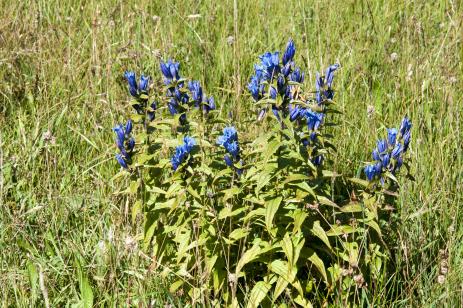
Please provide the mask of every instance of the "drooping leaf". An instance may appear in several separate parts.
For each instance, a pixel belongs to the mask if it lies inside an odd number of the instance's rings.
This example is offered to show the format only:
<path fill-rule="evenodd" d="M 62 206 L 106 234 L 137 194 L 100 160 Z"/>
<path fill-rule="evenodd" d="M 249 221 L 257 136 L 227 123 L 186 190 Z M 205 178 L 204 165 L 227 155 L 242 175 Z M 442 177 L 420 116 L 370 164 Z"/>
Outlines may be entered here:
<path fill-rule="evenodd" d="M 282 202 L 282 197 L 277 197 L 266 202 L 265 207 L 265 221 L 267 228 L 268 232 L 269 231 L 273 228 L 273 221 L 274 217 L 280 206 L 281 200 Z"/>
<path fill-rule="evenodd" d="M 257 308 L 262 301 L 267 295 L 271 287 L 271 286 L 268 282 L 262 281 L 260 281 L 256 283 L 251 291 L 250 295 L 249 300 L 246 307 L 249 308 Z"/>

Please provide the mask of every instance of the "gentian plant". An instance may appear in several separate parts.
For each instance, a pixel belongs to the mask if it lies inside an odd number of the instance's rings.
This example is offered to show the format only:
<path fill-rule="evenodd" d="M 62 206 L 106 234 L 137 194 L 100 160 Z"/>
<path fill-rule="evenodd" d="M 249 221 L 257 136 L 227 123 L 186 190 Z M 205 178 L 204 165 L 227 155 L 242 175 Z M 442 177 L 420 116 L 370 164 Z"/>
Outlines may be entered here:
<path fill-rule="evenodd" d="M 411 121 L 405 117 L 399 129 L 388 129 L 387 139 L 379 140 L 373 152 L 374 163 L 364 166 L 365 179 L 349 178 L 330 169 L 332 155 L 336 149 L 325 129 L 330 113 L 336 111 L 334 77 L 340 66 L 335 64 L 328 67 L 322 77 L 317 72 L 314 88 L 306 89 L 306 74 L 296 64 L 296 45 L 290 39 L 284 51 L 267 52 L 261 55 L 247 86 L 258 121 L 254 124 L 233 123 L 217 111 L 214 98 L 206 96 L 200 82 L 180 77 L 180 63 L 170 60 L 160 62 L 160 80 L 142 75 L 138 81 L 134 72 L 125 72 L 134 111 L 125 125 L 115 126 L 118 163 L 122 166 L 121 175 L 127 175 L 130 180 L 126 193 L 132 202 L 132 223 L 143 222 L 143 248 L 153 261 L 153 268 L 172 282 L 170 292 L 185 295 L 191 305 L 220 306 L 227 305 L 238 307 L 242 302 L 253 308 L 259 305 L 272 306 L 287 303 L 306 307 L 325 304 L 337 294 L 351 298 L 367 285 L 373 285 L 385 273 L 390 256 L 385 249 L 381 227 L 385 196 L 398 189 L 397 178 L 410 143 Z"/>

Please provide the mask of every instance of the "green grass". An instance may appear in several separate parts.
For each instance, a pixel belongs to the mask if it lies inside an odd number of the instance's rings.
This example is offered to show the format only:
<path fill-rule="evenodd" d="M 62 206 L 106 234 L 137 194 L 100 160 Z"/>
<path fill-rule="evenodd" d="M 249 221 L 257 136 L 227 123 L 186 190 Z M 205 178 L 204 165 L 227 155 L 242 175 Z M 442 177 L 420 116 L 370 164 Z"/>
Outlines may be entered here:
<path fill-rule="evenodd" d="M 375 304 L 389 306 L 458 306 L 463 304 L 463 227 L 460 206 L 463 202 L 462 99 L 462 17 L 460 1 L 371 1 L 240 1 L 234 11 L 234 1 L 61 1 L 24 1 L 0 2 L 0 297 L 2 306 L 62 306 L 79 303 L 92 296 L 96 305 L 179 305 L 178 296 L 167 294 L 167 283 L 150 270 L 151 261 L 134 243 L 142 231 L 140 225 L 131 225 L 129 201 L 113 194 L 122 184 L 111 179 L 117 171 L 111 127 L 126 116 L 128 99 L 122 74 L 126 68 L 159 76 L 159 58 L 173 57 L 181 62 L 183 74 L 201 81 L 207 93 L 213 94 L 222 112 L 231 111 L 236 120 L 253 109 L 245 86 L 258 55 L 268 50 L 282 49 L 290 36 L 298 47 L 297 59 L 307 73 L 306 82 L 313 83 L 315 71 L 337 61 L 343 65 L 336 78 L 336 101 L 344 115 L 336 116 L 339 126 L 333 129 L 338 152 L 335 161 L 336 171 L 348 174 L 357 172 L 386 126 L 397 126 L 403 115 L 408 114 L 413 120 L 412 166 L 413 182 L 404 180 L 396 213 L 401 221 L 396 244 L 400 252 L 396 257 L 397 271 L 390 289 L 375 296 Z M 444 261 L 449 264 L 442 284 L 438 279 Z M 375 109 L 373 114 L 366 113 L 370 105 Z M 399 296 L 390 302 L 391 293 Z"/>

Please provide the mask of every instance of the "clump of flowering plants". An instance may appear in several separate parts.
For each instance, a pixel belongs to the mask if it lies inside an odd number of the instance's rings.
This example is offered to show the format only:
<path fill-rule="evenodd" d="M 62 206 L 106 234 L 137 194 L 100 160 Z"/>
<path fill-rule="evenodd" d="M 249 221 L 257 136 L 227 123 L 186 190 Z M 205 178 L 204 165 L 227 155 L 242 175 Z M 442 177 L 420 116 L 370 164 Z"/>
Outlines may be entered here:
<path fill-rule="evenodd" d="M 118 151 L 116 158 L 121 167 L 121 176 L 129 175 L 131 183 L 124 192 L 131 195 L 133 224 L 141 216 L 144 226 L 144 248 L 153 258 L 154 264 L 160 273 L 172 281 L 171 291 L 187 294 L 192 304 L 239 306 L 243 301 L 252 308 L 261 304 L 275 305 L 286 301 L 306 307 L 329 300 L 336 292 L 351 297 L 360 288 L 370 284 L 384 272 L 387 256 L 381 249 L 383 241 L 379 221 L 385 193 L 397 189 L 396 178 L 409 145 L 411 124 L 406 117 L 399 130 L 389 128 L 387 140 L 381 140 L 373 153 L 374 163 L 365 166 L 365 179 L 351 178 L 350 182 L 329 169 L 331 155 L 335 149 L 324 129 L 335 104 L 334 77 L 339 65 L 328 66 L 323 76 L 316 74 L 315 89 L 306 90 L 305 74 L 295 63 L 296 46 L 290 39 L 283 54 L 267 52 L 261 56 L 248 85 L 257 116 L 256 125 L 262 125 L 264 117 L 276 124 L 256 136 L 242 125 L 221 117 L 212 96 L 206 96 L 200 83 L 181 77 L 180 63 L 170 60 L 159 63 L 163 81 L 156 82 L 142 74 L 138 81 L 134 72 L 125 72 L 134 112 L 125 125 L 118 124 L 114 129 Z M 344 192 L 357 189 L 358 199 Z"/>

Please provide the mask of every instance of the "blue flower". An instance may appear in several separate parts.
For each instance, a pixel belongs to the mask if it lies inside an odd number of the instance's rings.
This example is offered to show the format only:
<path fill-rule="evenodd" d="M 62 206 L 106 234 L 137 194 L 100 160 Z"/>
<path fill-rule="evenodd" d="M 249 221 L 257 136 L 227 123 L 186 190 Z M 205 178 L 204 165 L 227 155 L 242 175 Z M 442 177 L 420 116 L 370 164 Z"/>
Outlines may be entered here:
<path fill-rule="evenodd" d="M 377 164 L 372 164 L 365 166 L 364 171 L 365 174 L 368 180 L 368 181 L 372 181 L 373 179 L 381 174 L 381 163 L 375 163 Z"/>
<path fill-rule="evenodd" d="M 116 154 L 116 156 L 115 157 L 118 162 L 124 169 L 128 169 L 128 167 L 127 163 L 124 159 L 121 154 Z"/>
<path fill-rule="evenodd" d="M 334 72 L 339 68 L 339 64 L 335 64 L 330 66 L 326 69 L 325 77 L 326 85 L 328 88 L 329 90 L 332 86 L 332 84 L 334 76 Z"/>
<path fill-rule="evenodd" d="M 233 161 L 227 153 L 224 157 L 224 160 L 227 166 L 232 167 L 233 165 Z"/>
<path fill-rule="evenodd" d="M 380 155 L 386 152 L 387 148 L 387 144 L 386 140 L 382 139 L 377 141 L 377 150 Z"/>
<path fill-rule="evenodd" d="M 382 158 L 381 160 L 382 164 L 382 167 L 387 168 L 389 164 L 390 160 L 390 156 L 389 154 L 385 154 Z"/>
<path fill-rule="evenodd" d="M 185 136 L 183 141 L 185 142 L 181 145 L 176 147 L 175 152 L 175 153 L 171 159 L 172 166 L 174 171 L 184 162 L 194 147 L 196 143 L 195 139 L 191 137 L 187 136 Z"/>
<path fill-rule="evenodd" d="M 129 91 L 131 95 L 132 96 L 138 98 L 140 93 L 143 92 L 147 92 L 150 78 L 145 76 L 142 74 L 139 81 L 138 85 L 137 86 L 136 76 L 134 72 L 130 71 L 126 71 L 124 74 L 129 86 Z M 140 113 L 140 105 L 136 104 L 132 106 Z"/>
<path fill-rule="evenodd" d="M 131 71 L 126 71 L 124 74 L 129 86 L 129 91 L 130 93 L 133 97 L 137 97 L 138 95 L 138 88 L 137 84 L 136 77 L 135 73 Z"/>
<path fill-rule="evenodd" d="M 393 158 L 397 160 L 401 154 L 403 150 L 403 146 L 399 143 L 397 143 L 393 150 L 392 149 L 391 155 Z"/>
<path fill-rule="evenodd" d="M 273 53 L 267 52 L 260 56 L 259 57 L 261 61 L 261 64 L 264 69 L 264 73 L 263 77 L 267 80 L 270 80 L 280 72 L 279 59 L 279 52 L 277 51 Z"/>
<path fill-rule="evenodd" d="M 287 107 L 289 108 L 290 120 L 290 121 L 294 121 L 299 118 L 300 114 L 301 115 L 302 110 L 298 105 L 292 106 L 291 104 Z"/>
<path fill-rule="evenodd" d="M 303 83 L 305 74 L 299 69 L 301 68 L 297 68 L 291 73 L 290 78 L 290 80 L 295 82 L 302 83 Z"/>
<path fill-rule="evenodd" d="M 334 92 L 332 88 L 332 84 L 334 77 L 334 72 L 339 68 L 339 64 L 330 65 L 327 69 L 324 77 L 321 77 L 317 71 L 316 76 L 316 100 L 318 104 L 320 104 L 325 100 L 329 100 L 333 99 L 334 95 Z"/>
<path fill-rule="evenodd" d="M 177 114 L 178 112 L 177 108 L 178 104 L 175 100 L 175 99 L 172 98 L 170 102 L 168 104 L 168 108 L 171 115 Z"/>
<path fill-rule="evenodd" d="M 169 85 L 172 80 L 179 80 L 180 78 L 179 72 L 180 66 L 179 62 L 174 62 L 170 59 L 169 58 L 167 62 L 160 61 L 160 68 L 162 73 L 165 77 L 165 83 Z"/>
<path fill-rule="evenodd" d="M 282 60 L 283 65 L 285 65 L 289 62 L 293 60 L 295 53 L 296 50 L 294 42 L 291 38 L 287 44 L 286 49 L 283 55 Z"/>
<path fill-rule="evenodd" d="M 192 95 L 192 98 L 195 104 L 195 106 L 199 106 L 203 99 L 203 92 L 201 87 L 199 81 L 191 81 L 188 83 L 188 87 Z"/>
<path fill-rule="evenodd" d="M 149 121 L 153 121 L 155 118 L 155 110 L 157 109 L 157 105 L 156 102 L 152 102 L 152 104 L 150 106 L 151 110 L 149 110 L 147 114 L 148 116 Z"/>
<path fill-rule="evenodd" d="M 312 162 L 315 166 L 319 166 L 321 165 L 323 161 L 323 156 L 321 155 L 319 155 L 315 157 L 312 161 Z"/>
<path fill-rule="evenodd" d="M 203 104 L 203 112 L 204 110 L 207 114 L 210 110 L 215 110 L 216 108 L 215 102 L 213 97 L 211 95 Z"/>
<path fill-rule="evenodd" d="M 219 136 L 217 142 L 218 145 L 225 146 L 226 143 L 230 143 L 238 140 L 238 137 L 237 132 L 235 127 L 231 126 L 229 127 L 225 127 L 223 130 L 223 135 Z"/>
<path fill-rule="evenodd" d="M 319 127 L 322 123 L 324 118 L 324 114 L 315 112 L 310 109 L 304 109 L 302 114 L 305 118 L 307 122 L 308 129 L 311 130 L 318 130 Z"/>
<path fill-rule="evenodd" d="M 409 142 L 410 144 L 411 134 L 411 130 L 408 130 L 403 136 L 403 144 L 404 142 L 403 152 L 406 152 L 408 150 Z"/>
<path fill-rule="evenodd" d="M 388 135 L 388 140 L 389 146 L 394 146 L 396 141 L 397 134 L 398 132 L 396 128 L 389 128 L 391 129 L 387 129 Z"/>
<path fill-rule="evenodd" d="M 404 136 L 407 132 L 411 130 L 412 124 L 409 118 L 408 117 L 404 117 L 403 119 L 399 130 L 402 136 Z"/>
<path fill-rule="evenodd" d="M 261 83 L 261 79 L 257 74 L 253 76 L 252 75 L 250 82 L 247 86 L 252 96 L 255 101 L 259 101 L 262 97 L 263 88 L 263 84 Z"/>
<path fill-rule="evenodd" d="M 131 120 L 128 120 L 125 126 L 121 124 L 116 125 L 113 129 L 116 135 L 116 144 L 120 152 L 121 153 L 116 155 L 116 158 L 120 165 L 128 170 L 128 166 L 127 162 L 130 161 L 131 155 L 133 150 L 135 146 L 135 139 L 130 135 L 133 128 L 133 124 Z"/>
<path fill-rule="evenodd" d="M 147 92 L 150 78 L 146 76 L 142 75 L 141 75 L 139 83 L 139 91 L 142 92 Z"/>
<path fill-rule="evenodd" d="M 377 149 L 374 149 L 372 153 L 372 155 L 373 159 L 377 161 L 381 161 L 381 158 L 379 154 Z"/>
<path fill-rule="evenodd" d="M 276 99 L 277 95 L 277 90 L 272 86 L 270 86 L 269 93 L 271 99 Z"/>
<path fill-rule="evenodd" d="M 281 118 L 280 116 L 278 107 L 277 107 L 273 105 L 272 107 L 272 111 L 275 116 L 279 122 L 281 122 Z"/>
<path fill-rule="evenodd" d="M 129 119 L 126 124 L 125 129 L 125 133 L 126 135 L 130 135 L 132 131 L 133 125 L 133 124 L 132 120 Z"/>
<path fill-rule="evenodd" d="M 231 126 L 232 127 L 225 127 L 222 135 L 217 138 L 217 144 L 224 147 L 228 154 L 225 155 L 224 158 L 225 161 L 228 166 L 233 166 L 233 162 L 239 162 L 240 150 L 238 142 L 238 136 L 235 127 Z M 230 153 L 231 157 L 228 155 Z"/>

